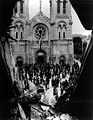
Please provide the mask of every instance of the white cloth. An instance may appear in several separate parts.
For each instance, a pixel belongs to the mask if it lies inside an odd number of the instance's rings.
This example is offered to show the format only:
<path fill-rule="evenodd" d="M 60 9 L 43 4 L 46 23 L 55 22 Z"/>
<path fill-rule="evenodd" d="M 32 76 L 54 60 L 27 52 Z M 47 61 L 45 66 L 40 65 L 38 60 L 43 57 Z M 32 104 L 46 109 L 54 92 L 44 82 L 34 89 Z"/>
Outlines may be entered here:
<path fill-rule="evenodd" d="M 34 83 L 29 80 L 28 81 L 29 87 L 29 91 L 34 92 L 32 91 L 36 91 L 36 87 Z"/>
<path fill-rule="evenodd" d="M 53 94 L 53 87 L 50 88 L 46 91 L 44 95 L 42 95 L 42 99 L 41 100 L 46 104 L 53 106 L 56 102 L 55 98 Z"/>

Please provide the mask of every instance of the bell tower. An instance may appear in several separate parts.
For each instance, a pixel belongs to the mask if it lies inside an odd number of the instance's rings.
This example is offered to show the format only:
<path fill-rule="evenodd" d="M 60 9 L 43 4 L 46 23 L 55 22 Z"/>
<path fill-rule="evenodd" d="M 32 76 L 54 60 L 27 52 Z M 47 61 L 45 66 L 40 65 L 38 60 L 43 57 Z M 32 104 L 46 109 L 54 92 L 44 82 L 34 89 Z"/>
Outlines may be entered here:
<path fill-rule="evenodd" d="M 29 0 L 21 0 L 17 2 L 13 11 L 13 17 L 18 17 L 16 18 L 20 17 L 24 18 L 29 19 Z"/>
<path fill-rule="evenodd" d="M 51 37 L 52 39 L 56 38 L 56 39 L 71 38 L 72 38 L 72 22 L 71 9 L 71 5 L 69 1 L 70 0 L 50 0 L 50 12 L 51 26 L 51 32 L 52 30 Z"/>
<path fill-rule="evenodd" d="M 73 21 L 72 23 L 71 9 L 71 5 L 69 1 L 70 0 L 50 0 L 50 28 L 51 34 L 50 32 L 51 43 L 52 53 L 55 59 L 56 58 L 58 59 L 55 61 L 59 61 L 60 56 L 64 56 L 66 59 L 66 61 L 72 64 L 73 60 L 73 46 L 72 31 L 72 25 Z"/>

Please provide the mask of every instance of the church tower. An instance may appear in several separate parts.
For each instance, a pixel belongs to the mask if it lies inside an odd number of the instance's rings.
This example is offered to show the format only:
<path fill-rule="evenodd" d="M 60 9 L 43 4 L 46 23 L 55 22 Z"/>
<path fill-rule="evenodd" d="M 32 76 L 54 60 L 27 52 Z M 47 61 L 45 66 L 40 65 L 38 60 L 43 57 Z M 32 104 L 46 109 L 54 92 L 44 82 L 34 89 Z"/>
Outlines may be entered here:
<path fill-rule="evenodd" d="M 29 19 L 29 0 L 21 0 L 17 2 L 13 11 L 13 17 L 18 17 L 16 18 L 21 17 L 28 19 Z"/>
<path fill-rule="evenodd" d="M 52 51 L 53 55 L 55 55 L 59 57 L 59 55 L 65 56 L 67 59 L 68 62 L 69 60 L 69 58 L 70 60 L 73 54 L 73 47 L 72 32 L 72 22 L 71 9 L 71 5 L 69 1 L 70 0 L 50 0 L 50 25 L 51 35 L 50 35 L 52 43 Z M 58 45 L 60 49 L 56 48 Z M 56 44 L 55 47 L 53 44 Z"/>
<path fill-rule="evenodd" d="M 29 26 L 27 23 L 29 22 L 29 0 L 19 0 L 21 1 L 17 1 L 13 10 L 13 15 L 12 17 L 13 21 L 11 27 L 12 25 L 11 30 L 11 36 L 17 40 L 17 42 L 15 42 L 11 43 L 12 53 L 17 64 L 18 59 L 19 60 L 25 61 L 24 62 L 24 64 L 27 60 L 29 58 L 25 56 L 29 56 L 27 52 L 27 51 L 29 47 L 28 45 L 27 47 L 28 42 L 29 42 L 27 34 L 28 36 L 29 32 L 28 34 Z"/>
<path fill-rule="evenodd" d="M 71 5 L 69 1 L 70 0 L 50 0 L 50 12 L 51 26 L 52 31 L 51 36 L 53 40 L 55 38 L 58 39 L 68 38 L 66 39 L 71 38 L 72 38 L 72 22 L 71 9 Z"/>
<path fill-rule="evenodd" d="M 13 21 L 12 26 L 14 26 L 14 29 L 12 29 L 12 35 L 15 39 L 19 41 L 20 40 L 26 39 L 27 28 L 26 25 L 27 21 L 29 21 L 29 0 L 22 0 L 18 1 L 15 5 L 15 6 L 13 10 L 13 16 L 12 17 Z"/>

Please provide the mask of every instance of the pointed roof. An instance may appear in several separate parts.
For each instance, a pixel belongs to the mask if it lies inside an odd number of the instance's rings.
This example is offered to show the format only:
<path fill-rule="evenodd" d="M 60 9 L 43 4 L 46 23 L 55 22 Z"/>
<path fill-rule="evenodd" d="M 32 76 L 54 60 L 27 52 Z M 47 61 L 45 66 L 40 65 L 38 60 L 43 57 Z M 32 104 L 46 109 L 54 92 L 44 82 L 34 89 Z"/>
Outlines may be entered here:
<path fill-rule="evenodd" d="M 33 23 L 38 22 L 36 23 L 41 22 L 46 23 L 50 23 L 50 19 L 41 11 L 39 11 L 30 21 L 31 23 L 35 22 Z"/>

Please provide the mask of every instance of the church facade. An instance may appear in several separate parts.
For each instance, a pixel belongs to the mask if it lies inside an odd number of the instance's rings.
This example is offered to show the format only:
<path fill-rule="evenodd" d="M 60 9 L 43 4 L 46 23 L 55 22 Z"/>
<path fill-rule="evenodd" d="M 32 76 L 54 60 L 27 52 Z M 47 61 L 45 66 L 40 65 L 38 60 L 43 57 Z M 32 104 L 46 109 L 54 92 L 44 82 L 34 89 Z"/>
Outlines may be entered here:
<path fill-rule="evenodd" d="M 15 61 L 23 61 L 23 63 L 40 63 L 47 62 L 58 63 L 62 60 L 64 59 L 65 61 L 71 65 L 73 64 L 74 53 L 73 46 L 72 27 L 73 21 L 72 23 L 71 9 L 71 5 L 69 1 L 70 0 L 50 0 L 50 18 L 48 18 L 42 11 L 40 6 L 40 11 L 31 19 L 29 19 L 29 0 L 22 0 L 17 2 L 13 11 L 13 15 L 12 19 L 13 19 L 11 31 L 11 36 L 17 40 L 17 42 L 10 42 L 11 47 L 11 51 Z M 7 55 L 9 54 L 7 50 Z"/>

